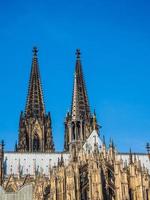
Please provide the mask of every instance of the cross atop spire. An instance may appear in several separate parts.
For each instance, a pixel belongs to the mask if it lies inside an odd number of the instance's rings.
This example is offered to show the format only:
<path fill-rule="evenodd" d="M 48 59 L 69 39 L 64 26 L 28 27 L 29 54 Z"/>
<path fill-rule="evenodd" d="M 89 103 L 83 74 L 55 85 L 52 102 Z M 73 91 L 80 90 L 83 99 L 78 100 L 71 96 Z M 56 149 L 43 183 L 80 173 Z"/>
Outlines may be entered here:
<path fill-rule="evenodd" d="M 33 51 L 33 56 L 31 69 L 30 78 L 29 84 L 28 95 L 27 99 L 25 112 L 27 116 L 31 116 L 40 117 L 45 113 L 45 109 L 44 105 L 42 89 L 40 76 L 38 60 L 37 55 L 38 50 L 37 47 L 34 47 L 32 51 Z"/>
<path fill-rule="evenodd" d="M 80 50 L 81 49 L 77 49 L 76 52 L 76 57 L 79 61 L 81 55 Z"/>
<path fill-rule="evenodd" d="M 33 47 L 33 51 L 32 49 L 33 55 L 35 57 L 37 57 L 38 50 L 37 47 Z"/>

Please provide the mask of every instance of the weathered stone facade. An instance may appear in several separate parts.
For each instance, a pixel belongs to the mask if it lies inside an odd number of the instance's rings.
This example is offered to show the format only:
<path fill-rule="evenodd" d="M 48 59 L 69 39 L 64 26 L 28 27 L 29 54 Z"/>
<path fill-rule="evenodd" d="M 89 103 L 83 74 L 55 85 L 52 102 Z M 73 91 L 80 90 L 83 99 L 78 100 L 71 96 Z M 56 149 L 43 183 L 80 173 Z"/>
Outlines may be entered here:
<path fill-rule="evenodd" d="M 147 154 L 133 153 L 131 151 L 127 154 L 119 153 L 111 140 L 108 148 L 106 145 L 105 140 L 100 138 L 100 125 L 98 125 L 95 112 L 91 116 L 90 107 L 88 101 L 87 93 L 84 81 L 80 58 L 80 51 L 77 49 L 77 58 L 75 70 L 74 86 L 71 111 L 67 113 L 65 121 L 65 143 L 63 152 L 55 152 L 52 133 L 50 114 L 45 114 L 45 110 L 39 73 L 37 58 L 37 49 L 34 47 L 34 52 L 26 108 L 24 113 L 21 113 L 19 129 L 19 140 L 15 152 L 5 152 L 3 142 L 0 146 L 0 199 L 29 200 L 31 199 L 36 200 L 150 200 L 150 161 Z"/>
<path fill-rule="evenodd" d="M 3 188 L 7 192 L 15 192 L 19 191 L 22 187 L 27 185 L 32 184 L 33 188 L 32 198 L 35 200 L 43 199 L 62 200 L 105 200 L 109 199 L 124 200 L 148 200 L 150 197 L 150 177 L 148 169 L 146 169 L 138 158 L 138 155 L 134 155 L 130 152 L 129 158 L 129 162 L 124 162 L 117 153 L 114 147 L 110 147 L 107 151 L 104 143 L 100 152 L 95 143 L 95 151 L 92 153 L 88 153 L 82 150 L 76 155 L 71 155 L 68 165 L 64 163 L 63 156 L 59 159 L 57 164 L 53 167 L 49 166 L 49 174 L 47 175 L 43 174 L 42 171 L 34 175 L 27 174 L 22 176 L 20 172 L 18 175 L 12 173 L 8 176 L 4 176 L 4 179 L 2 183 Z"/>

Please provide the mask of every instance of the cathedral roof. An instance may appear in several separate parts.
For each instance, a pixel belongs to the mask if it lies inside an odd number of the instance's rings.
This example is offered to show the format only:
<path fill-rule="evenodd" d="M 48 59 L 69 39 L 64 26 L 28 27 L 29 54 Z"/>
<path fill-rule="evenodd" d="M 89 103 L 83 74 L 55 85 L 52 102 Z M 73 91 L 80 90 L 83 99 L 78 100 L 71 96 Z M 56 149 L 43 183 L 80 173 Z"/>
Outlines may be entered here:
<path fill-rule="evenodd" d="M 67 165 L 69 161 L 70 157 L 70 155 L 71 154 L 62 152 L 60 153 L 38 153 L 40 152 L 32 153 L 27 153 L 9 152 L 5 152 L 4 155 L 4 167 L 5 175 L 6 177 L 12 174 L 16 175 L 15 176 L 20 172 L 24 176 L 28 174 L 33 175 L 36 173 L 42 173 L 48 176 L 49 174 L 49 170 L 50 168 L 58 165 L 58 160 L 61 160 L 62 155 L 64 160 L 65 165 Z"/>
<path fill-rule="evenodd" d="M 103 143 L 99 136 L 97 131 L 95 130 L 93 130 L 89 137 L 87 139 L 84 145 L 83 146 L 84 150 L 88 152 L 94 152 L 95 148 L 95 144 L 100 152 L 101 151 L 102 143 Z"/>

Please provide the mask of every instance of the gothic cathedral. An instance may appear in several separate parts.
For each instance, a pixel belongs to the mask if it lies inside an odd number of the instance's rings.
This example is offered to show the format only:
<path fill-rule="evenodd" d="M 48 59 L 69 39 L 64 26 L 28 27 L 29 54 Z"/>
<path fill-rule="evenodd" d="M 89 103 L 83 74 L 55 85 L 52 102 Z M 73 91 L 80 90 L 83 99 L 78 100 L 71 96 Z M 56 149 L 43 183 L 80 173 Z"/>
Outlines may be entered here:
<path fill-rule="evenodd" d="M 57 152 L 54 145 L 52 129 L 52 122 L 50 112 L 46 113 L 44 102 L 39 66 L 38 59 L 38 50 L 34 47 L 28 91 L 25 109 L 20 115 L 18 143 L 15 147 L 15 151 L 5 151 L 3 140 L 0 146 L 0 200 L 60 200 L 150 200 L 150 155 L 145 153 L 131 153 L 133 152 L 123 153 L 119 153 L 111 139 L 108 146 L 105 142 L 105 138 L 101 139 L 100 129 L 101 127 L 97 121 L 96 113 L 91 113 L 82 67 L 81 60 L 80 49 L 76 50 L 76 59 L 71 107 L 70 111 L 66 114 L 64 125 L 64 150 L 61 152 Z"/>

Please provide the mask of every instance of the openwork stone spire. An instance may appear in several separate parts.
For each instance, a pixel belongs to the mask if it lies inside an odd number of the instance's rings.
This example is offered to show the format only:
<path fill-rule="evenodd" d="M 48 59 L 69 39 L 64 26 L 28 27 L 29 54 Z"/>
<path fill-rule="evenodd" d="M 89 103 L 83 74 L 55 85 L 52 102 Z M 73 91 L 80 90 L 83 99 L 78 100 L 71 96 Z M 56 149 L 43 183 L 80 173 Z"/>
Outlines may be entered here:
<path fill-rule="evenodd" d="M 82 119 L 86 119 L 86 120 L 90 119 L 90 109 L 88 101 L 87 93 L 85 83 L 84 81 L 82 69 L 80 57 L 81 54 L 79 49 L 77 49 L 76 52 L 76 63 L 74 79 L 74 86 L 72 102 L 72 110 L 71 108 L 72 119 L 73 121 L 77 121 L 82 118 Z"/>
<path fill-rule="evenodd" d="M 29 117 L 38 117 L 38 118 L 45 114 L 45 110 L 43 98 L 41 83 L 39 68 L 38 60 L 37 55 L 38 51 L 36 47 L 34 47 L 33 50 L 33 57 L 31 71 L 29 85 L 27 100 L 26 105 L 25 114 Z"/>
<path fill-rule="evenodd" d="M 88 137 L 89 137 L 93 130 L 98 129 L 97 120 L 95 115 L 92 116 L 90 110 L 89 102 L 88 101 L 88 97 L 84 80 L 80 56 L 81 54 L 79 49 L 77 49 L 76 52 L 76 61 L 74 79 L 74 83 L 72 99 L 71 111 L 67 113 L 67 115 L 65 121 L 65 140 L 64 149 L 67 151 L 73 151 L 75 152 L 82 148 L 83 145 Z"/>

